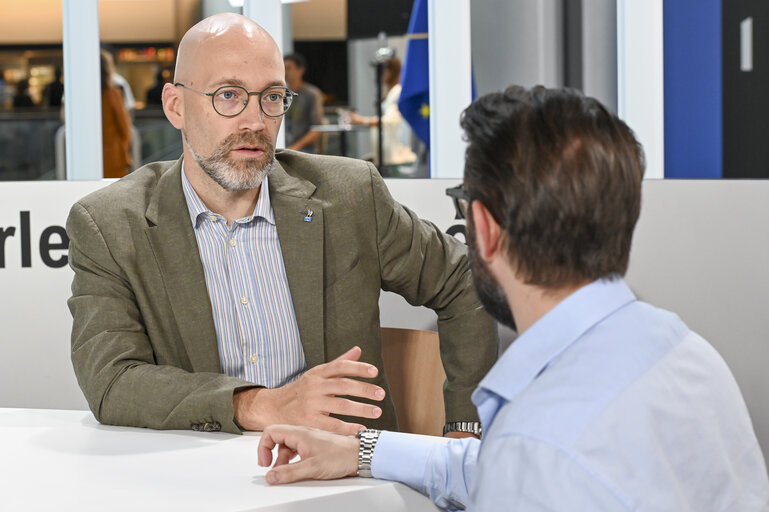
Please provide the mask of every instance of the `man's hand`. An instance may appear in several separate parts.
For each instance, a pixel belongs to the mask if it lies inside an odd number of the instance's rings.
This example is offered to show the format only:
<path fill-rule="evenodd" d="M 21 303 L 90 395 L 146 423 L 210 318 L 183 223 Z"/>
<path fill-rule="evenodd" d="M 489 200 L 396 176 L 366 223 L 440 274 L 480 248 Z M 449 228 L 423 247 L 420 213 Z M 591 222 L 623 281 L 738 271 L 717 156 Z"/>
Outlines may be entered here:
<path fill-rule="evenodd" d="M 378 418 L 383 413 L 379 407 L 350 400 L 339 396 L 349 396 L 381 401 L 385 395 L 384 389 L 373 384 L 355 380 L 348 377 L 372 378 L 378 374 L 377 367 L 360 361 L 361 349 L 356 346 L 333 361 L 310 369 L 297 380 L 282 387 L 273 389 L 258 388 L 245 390 L 234 394 L 235 421 L 247 430 L 263 430 L 272 424 L 283 424 L 307 426 L 351 436 L 366 427 L 361 424 L 348 423 L 329 416 L 335 414 L 368 418 Z"/>
<path fill-rule="evenodd" d="M 278 445 L 278 455 L 272 470 L 267 473 L 266 480 L 271 485 L 288 483 L 307 479 L 326 480 L 336 479 L 357 475 L 359 440 L 355 438 L 303 427 L 284 425 L 276 425 L 264 429 L 258 448 L 258 465 L 265 467 L 270 466 L 273 458 L 272 449 Z M 290 465 L 289 461 L 298 455 L 302 460 Z"/>

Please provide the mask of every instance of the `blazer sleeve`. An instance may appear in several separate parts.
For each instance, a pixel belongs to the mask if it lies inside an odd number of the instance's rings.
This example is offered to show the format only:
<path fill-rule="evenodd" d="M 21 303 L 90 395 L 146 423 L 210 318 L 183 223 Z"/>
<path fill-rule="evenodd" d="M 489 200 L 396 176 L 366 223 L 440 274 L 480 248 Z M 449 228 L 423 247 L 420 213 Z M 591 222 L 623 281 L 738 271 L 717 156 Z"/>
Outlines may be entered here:
<path fill-rule="evenodd" d="M 477 412 L 470 397 L 480 381 L 497 360 L 498 336 L 496 323 L 484 310 L 476 294 L 467 262 L 466 246 L 453 237 L 445 234 L 435 224 L 419 219 L 412 211 L 393 200 L 377 170 L 369 163 L 375 211 L 379 262 L 383 289 L 399 293 L 411 304 L 427 306 L 437 312 L 441 356 L 447 380 L 444 390 L 446 421 L 478 421 Z"/>
<path fill-rule="evenodd" d="M 67 302 L 73 318 L 71 357 L 78 382 L 96 419 L 101 423 L 162 429 L 222 430 L 234 433 L 242 432 L 235 423 L 232 397 L 235 390 L 254 386 L 242 380 L 211 372 L 191 372 L 175 366 L 157 364 L 155 353 L 148 337 L 137 300 L 126 274 L 114 258 L 101 230 L 86 207 L 79 203 L 71 209 L 66 228 L 70 238 L 69 262 L 74 272 L 71 297 Z"/>

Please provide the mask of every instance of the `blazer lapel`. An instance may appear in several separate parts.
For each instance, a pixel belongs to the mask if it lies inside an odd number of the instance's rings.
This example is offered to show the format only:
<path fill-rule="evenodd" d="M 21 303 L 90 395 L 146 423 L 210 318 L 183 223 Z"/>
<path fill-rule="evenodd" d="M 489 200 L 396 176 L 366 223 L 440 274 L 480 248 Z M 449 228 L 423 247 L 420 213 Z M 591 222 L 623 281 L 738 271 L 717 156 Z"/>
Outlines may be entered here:
<path fill-rule="evenodd" d="M 221 372 L 216 333 L 211 306 L 195 237 L 181 185 L 181 158 L 161 175 L 146 214 L 149 225 L 146 229 L 146 234 L 155 256 L 178 328 L 194 372 Z"/>
<path fill-rule="evenodd" d="M 286 173 L 280 163 L 276 162 L 268 180 L 270 196 L 275 218 L 284 263 L 306 361 L 308 369 L 326 361 L 324 337 L 323 290 L 324 246 L 323 211 L 321 201 L 311 197 L 316 187 L 310 182 L 293 177 Z"/>

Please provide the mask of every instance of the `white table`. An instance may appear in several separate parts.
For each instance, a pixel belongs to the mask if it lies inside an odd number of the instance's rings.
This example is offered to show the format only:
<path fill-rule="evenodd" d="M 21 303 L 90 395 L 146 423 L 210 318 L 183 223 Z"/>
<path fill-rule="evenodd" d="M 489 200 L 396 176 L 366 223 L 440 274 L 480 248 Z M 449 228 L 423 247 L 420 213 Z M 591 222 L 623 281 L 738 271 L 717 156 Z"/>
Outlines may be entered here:
<path fill-rule="evenodd" d="M 367 512 L 410 510 L 434 512 L 437 508 L 424 496 L 401 484 L 371 479 L 352 478 L 327 482 L 308 482 L 272 487 L 265 483 L 266 469 L 257 465 L 258 434 L 237 435 L 186 431 L 165 431 L 100 425 L 89 412 L 56 410 L 0 408 L 0 510 L 88 510 L 281 511 L 334 511 L 359 510 Z"/>

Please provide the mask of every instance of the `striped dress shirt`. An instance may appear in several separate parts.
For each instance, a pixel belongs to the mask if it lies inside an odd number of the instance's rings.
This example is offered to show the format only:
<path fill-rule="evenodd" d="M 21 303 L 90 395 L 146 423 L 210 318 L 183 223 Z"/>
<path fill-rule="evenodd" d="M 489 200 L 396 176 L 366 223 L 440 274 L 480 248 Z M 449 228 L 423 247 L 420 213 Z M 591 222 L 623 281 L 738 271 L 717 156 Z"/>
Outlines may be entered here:
<path fill-rule="evenodd" d="M 209 210 L 200 199 L 189 182 L 183 168 L 182 185 L 197 243 L 213 313 L 222 373 L 271 388 L 281 386 L 296 379 L 305 369 L 306 364 L 291 296 L 288 284 L 266 178 L 263 183 L 253 215 L 235 220 L 229 227 L 224 217 Z"/>

